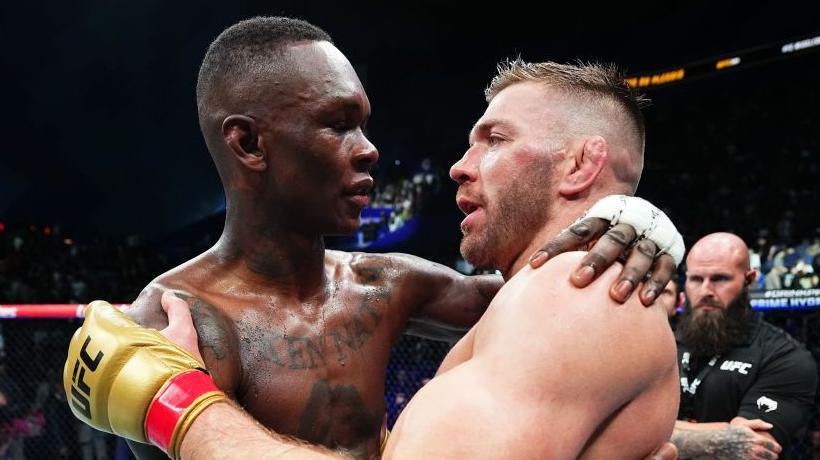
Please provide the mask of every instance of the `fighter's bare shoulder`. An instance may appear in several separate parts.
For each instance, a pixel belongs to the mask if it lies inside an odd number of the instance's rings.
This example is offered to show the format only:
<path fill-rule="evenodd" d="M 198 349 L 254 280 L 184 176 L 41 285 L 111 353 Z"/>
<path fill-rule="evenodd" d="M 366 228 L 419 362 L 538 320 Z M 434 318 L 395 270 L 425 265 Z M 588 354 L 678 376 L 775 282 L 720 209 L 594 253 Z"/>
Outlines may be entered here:
<path fill-rule="evenodd" d="M 607 317 L 612 313 L 605 310 L 614 309 L 632 314 L 639 314 L 645 310 L 651 315 L 666 318 L 662 308 L 653 306 L 649 308 L 642 307 L 637 295 L 633 295 L 623 304 L 614 301 L 608 294 L 610 288 L 619 275 L 623 267 L 619 262 L 609 267 L 589 286 L 581 289 L 574 286 L 570 281 L 570 274 L 576 269 L 586 253 L 576 251 L 558 254 L 537 270 L 526 266 L 506 283 L 498 295 L 507 297 L 515 295 L 533 296 L 533 301 L 526 304 L 533 309 L 544 310 L 544 306 L 549 310 L 560 310 L 571 307 L 570 313 L 584 313 Z M 564 305 L 562 301 L 576 301 L 577 305 Z"/>
<path fill-rule="evenodd" d="M 369 283 L 384 281 L 389 281 L 393 283 L 416 282 L 422 279 L 426 281 L 433 281 L 437 279 L 447 280 L 462 276 L 456 271 L 443 265 L 413 255 L 402 253 L 374 253 L 331 251 L 326 251 L 329 258 L 349 267 L 360 282 Z"/>
<path fill-rule="evenodd" d="M 194 294 L 199 290 L 191 280 L 203 279 L 203 274 L 208 272 L 206 259 L 211 257 L 207 252 L 199 256 L 171 269 L 157 277 L 147 284 L 125 312 L 133 319 L 143 326 L 157 329 L 161 329 L 167 326 L 167 316 L 161 306 L 161 297 L 164 292 L 171 291 L 178 294 L 186 300 L 192 309 L 196 309 L 196 298 Z M 214 311 L 214 306 L 209 309 Z"/>
<path fill-rule="evenodd" d="M 173 291 L 185 291 L 182 281 L 185 276 L 185 272 L 191 269 L 193 261 L 189 261 L 164 273 L 153 280 L 146 285 L 129 307 L 125 311 L 131 318 L 142 326 L 160 330 L 164 328 L 168 325 L 167 316 L 161 306 L 161 299 L 163 292 L 170 290 Z"/>
<path fill-rule="evenodd" d="M 197 289 L 190 281 L 198 278 L 192 273 L 202 269 L 190 261 L 161 275 L 149 283 L 125 312 L 140 325 L 159 330 L 168 326 L 168 318 L 160 303 L 164 292 L 170 291 L 187 302 L 190 309 L 193 322 L 198 335 L 199 348 L 207 367 L 211 372 L 218 386 L 231 396 L 238 384 L 241 373 L 238 356 L 239 342 L 235 325 L 225 313 L 217 307 L 196 295 Z"/>
<path fill-rule="evenodd" d="M 646 309 L 635 295 L 622 305 L 609 298 L 608 291 L 620 271 L 618 264 L 608 269 L 588 287 L 580 289 L 571 284 L 569 277 L 585 253 L 570 252 L 555 257 L 538 269 L 525 268 L 510 280 L 500 291 L 482 322 L 482 327 L 491 330 L 492 339 L 483 341 L 480 329 L 476 336 L 476 350 L 480 350 L 484 344 L 492 348 L 525 347 L 532 361 L 544 363 L 544 372 L 556 375 L 550 370 L 556 365 L 564 364 L 593 375 L 597 374 L 622 375 L 626 378 L 645 378 L 656 372 L 673 368 L 675 364 L 675 343 L 662 308 L 654 306 Z M 626 373 L 622 367 L 625 360 L 634 361 L 637 365 Z M 608 372 L 603 372 L 606 367 L 614 367 Z M 521 337 L 530 337 L 522 342 Z"/>

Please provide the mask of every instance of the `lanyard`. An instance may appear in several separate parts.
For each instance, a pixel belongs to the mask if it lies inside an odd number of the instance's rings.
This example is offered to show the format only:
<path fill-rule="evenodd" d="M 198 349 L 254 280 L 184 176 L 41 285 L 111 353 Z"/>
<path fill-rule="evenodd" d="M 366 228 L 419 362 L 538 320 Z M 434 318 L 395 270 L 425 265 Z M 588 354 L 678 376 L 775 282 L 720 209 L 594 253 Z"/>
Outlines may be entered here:
<path fill-rule="evenodd" d="M 689 382 L 688 375 L 690 368 L 690 352 L 686 352 L 682 353 L 680 369 L 680 381 L 682 390 L 684 394 L 695 395 L 698 387 L 713 368 L 720 356 L 716 355 L 705 365 L 691 383 Z"/>

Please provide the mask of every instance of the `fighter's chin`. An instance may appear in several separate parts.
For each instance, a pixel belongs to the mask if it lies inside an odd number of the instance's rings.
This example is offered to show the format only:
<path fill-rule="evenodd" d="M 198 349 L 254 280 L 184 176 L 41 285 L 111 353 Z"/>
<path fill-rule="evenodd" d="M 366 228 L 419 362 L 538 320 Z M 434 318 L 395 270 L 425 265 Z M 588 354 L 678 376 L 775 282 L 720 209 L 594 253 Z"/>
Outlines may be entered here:
<path fill-rule="evenodd" d="M 477 269 L 493 269 L 493 263 L 487 250 L 487 245 L 473 234 L 465 234 L 460 245 L 460 251 L 463 258 Z"/>
<path fill-rule="evenodd" d="M 355 218 L 351 218 L 343 219 L 333 225 L 333 228 L 323 233 L 324 235 L 333 236 L 350 236 L 356 233 L 360 226 L 360 220 L 357 215 Z"/>

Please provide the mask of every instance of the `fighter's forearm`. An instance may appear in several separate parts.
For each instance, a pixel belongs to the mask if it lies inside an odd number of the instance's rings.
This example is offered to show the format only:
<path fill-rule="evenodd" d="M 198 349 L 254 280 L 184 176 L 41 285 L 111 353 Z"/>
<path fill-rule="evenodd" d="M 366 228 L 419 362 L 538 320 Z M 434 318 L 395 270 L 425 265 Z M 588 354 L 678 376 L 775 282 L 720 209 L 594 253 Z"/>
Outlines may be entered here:
<path fill-rule="evenodd" d="M 209 460 L 243 458 L 250 459 L 268 459 L 325 460 L 350 459 L 345 455 L 333 452 L 323 447 L 311 445 L 298 440 L 281 436 L 270 431 L 260 425 L 232 403 L 228 402 L 220 402 L 210 406 L 195 419 L 182 441 L 181 452 L 181 459 Z"/>
<path fill-rule="evenodd" d="M 681 460 L 692 459 L 727 458 L 740 458 L 733 456 L 724 456 L 731 455 L 732 448 L 738 448 L 738 455 L 743 446 L 737 443 L 740 439 L 744 438 L 744 434 L 738 430 L 731 429 L 728 423 L 707 423 L 699 424 L 677 421 L 670 441 L 678 448 L 678 455 Z"/>
<path fill-rule="evenodd" d="M 678 430 L 683 431 L 713 431 L 727 428 L 731 425 L 726 422 L 697 423 L 693 423 L 679 420 L 677 420 L 674 427 L 676 433 Z"/>

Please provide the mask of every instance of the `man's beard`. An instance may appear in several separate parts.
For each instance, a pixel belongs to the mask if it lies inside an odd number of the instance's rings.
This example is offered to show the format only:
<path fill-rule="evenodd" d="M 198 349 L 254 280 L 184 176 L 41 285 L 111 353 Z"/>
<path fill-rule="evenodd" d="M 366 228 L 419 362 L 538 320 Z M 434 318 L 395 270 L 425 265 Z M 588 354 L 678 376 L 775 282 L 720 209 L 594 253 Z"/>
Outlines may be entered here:
<path fill-rule="evenodd" d="M 509 187 L 501 191 L 494 203 L 486 203 L 484 229 L 464 235 L 460 247 L 462 257 L 479 269 L 499 269 L 506 270 L 519 254 L 528 246 L 535 235 L 550 218 L 550 194 L 554 161 L 545 162 L 544 168 L 534 168 L 510 180 Z"/>
<path fill-rule="evenodd" d="M 724 308 L 712 311 L 689 308 L 687 314 L 682 317 L 677 327 L 681 340 L 688 350 L 696 357 L 706 357 L 710 358 L 724 353 L 744 340 L 748 331 L 748 324 L 751 314 L 749 308 L 749 295 L 748 290 L 745 286 L 741 293 Z"/>

